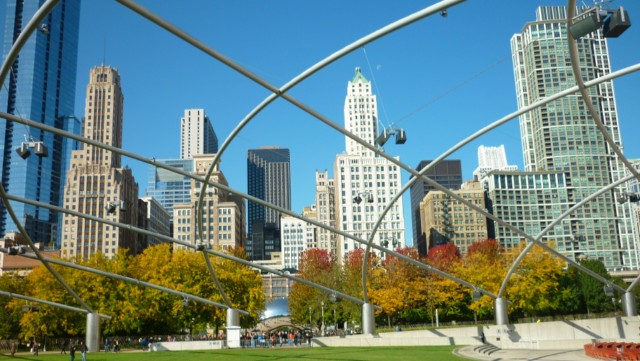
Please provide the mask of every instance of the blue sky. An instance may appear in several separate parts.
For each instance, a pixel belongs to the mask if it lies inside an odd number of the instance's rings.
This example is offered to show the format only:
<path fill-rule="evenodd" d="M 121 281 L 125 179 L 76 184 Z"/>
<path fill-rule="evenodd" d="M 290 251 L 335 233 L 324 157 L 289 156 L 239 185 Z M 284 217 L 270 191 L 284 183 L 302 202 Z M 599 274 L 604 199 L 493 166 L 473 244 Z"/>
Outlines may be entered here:
<path fill-rule="evenodd" d="M 566 5 L 565 1 L 469 1 L 448 10 L 449 17 L 433 16 L 400 30 L 346 56 L 291 90 L 290 94 L 338 124 L 343 125 L 343 107 L 347 84 L 358 65 L 367 78 L 374 81 L 382 124 L 405 128 L 409 140 L 402 146 L 389 142 L 385 150 L 413 168 L 423 159 L 434 159 L 462 139 L 487 124 L 517 110 L 509 38 L 534 18 L 537 5 Z M 204 108 L 210 117 L 221 144 L 241 119 L 270 94 L 266 90 L 115 2 L 101 1 L 83 1 L 77 81 L 76 114 L 83 116 L 85 92 L 90 68 L 103 63 L 119 69 L 125 98 L 124 127 L 124 149 L 157 159 L 179 157 L 179 122 L 185 108 Z M 276 86 L 281 86 L 323 58 L 375 30 L 434 3 L 430 1 L 327 0 L 319 2 L 301 1 L 191 1 L 165 0 L 161 1 L 139 1 L 143 5 Z M 314 202 L 315 170 L 332 169 L 336 154 L 345 151 L 344 137 L 285 101 L 279 99 L 249 124 L 223 156 L 221 167 L 232 187 L 246 192 L 246 150 L 270 144 L 291 148 L 292 209 L 297 212 Z M 626 157 L 640 158 L 640 143 L 633 137 L 640 131 L 638 91 L 640 75 L 634 74 L 614 82 Z M 464 179 L 470 179 L 477 164 L 477 146 L 505 144 L 509 163 L 522 166 L 518 119 L 510 123 L 457 152 L 450 158 L 462 160 Z M 640 24 L 634 24 L 621 38 L 609 40 L 612 68 L 616 70 L 640 61 Z M 126 158 L 123 163 L 132 168 L 143 195 L 147 184 L 148 166 Z M 631 19 L 640 19 L 640 5 L 637 1 L 617 0 L 612 5 L 628 8 Z M 412 240 L 408 193 L 404 200 L 407 240 Z"/>

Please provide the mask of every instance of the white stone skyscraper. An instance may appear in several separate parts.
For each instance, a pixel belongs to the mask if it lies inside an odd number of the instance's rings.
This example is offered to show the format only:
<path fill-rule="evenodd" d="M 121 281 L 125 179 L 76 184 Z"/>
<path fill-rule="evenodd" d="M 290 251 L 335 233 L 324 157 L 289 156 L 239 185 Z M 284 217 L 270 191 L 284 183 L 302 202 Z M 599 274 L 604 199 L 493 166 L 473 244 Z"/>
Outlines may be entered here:
<path fill-rule="evenodd" d="M 607 144 L 588 111 L 579 93 L 574 93 L 521 115 L 520 124 L 525 168 L 526 172 L 564 172 L 567 180 L 569 200 L 565 210 L 625 175 L 625 168 Z M 536 20 L 525 24 L 522 32 L 513 36 L 511 42 L 518 107 L 522 108 L 575 85 L 568 48 L 566 25 L 566 8 L 561 6 L 547 6 L 537 8 Z M 562 225 L 565 229 L 566 238 L 556 239 L 559 250 L 589 258 L 603 261 L 609 271 L 635 270 L 639 268 L 638 242 L 632 224 L 630 204 L 619 204 L 615 199 L 614 192 L 607 192 L 574 212 Z M 577 40 L 582 72 L 585 81 L 611 73 L 607 41 L 598 30 Z M 622 144 L 612 81 L 608 81 L 588 89 L 591 101 L 613 139 L 618 145 Z"/>
<path fill-rule="evenodd" d="M 386 159 L 377 155 L 346 136 L 346 153 L 337 155 L 334 167 L 334 175 L 336 214 L 337 225 L 341 230 L 363 239 L 368 239 L 383 210 L 390 201 L 401 189 L 400 168 Z M 371 83 L 362 74 L 360 68 L 356 68 L 354 77 L 348 83 L 344 109 L 345 128 L 373 146 L 378 133 L 378 113 L 376 96 L 372 94 Z M 405 230 L 402 197 L 392 207 L 377 230 L 374 240 L 376 244 L 389 248 L 405 246 Z M 359 243 L 339 235 L 337 251 L 340 260 L 346 253 L 364 246 Z"/>
<path fill-rule="evenodd" d="M 121 168 L 121 155 L 89 144 L 84 144 L 82 149 L 73 151 L 64 192 L 64 208 L 134 226 L 137 224 L 138 204 L 138 185 L 135 181 L 131 169 L 127 167 Z M 115 68 L 103 65 L 91 69 L 89 82 L 87 86 L 83 137 L 119 148 L 122 146 L 123 112 L 123 94 L 121 89 L 120 76 Z M 125 248 L 134 254 L 142 250 L 135 233 L 126 229 L 88 220 L 64 213 L 63 220 L 61 256 L 67 258 L 79 256 L 86 260 L 94 253 L 101 252 L 107 257 L 114 257 L 119 248 Z"/>
<path fill-rule="evenodd" d="M 203 109 L 186 109 L 184 113 L 184 117 L 181 118 L 180 159 L 192 159 L 194 155 L 210 154 L 214 154 L 218 152 L 218 140 L 210 120 Z"/>
<path fill-rule="evenodd" d="M 478 168 L 473 172 L 474 180 L 480 181 L 489 171 L 493 170 L 516 171 L 518 166 L 512 165 L 508 165 L 504 144 L 496 147 L 482 145 L 478 147 Z"/>

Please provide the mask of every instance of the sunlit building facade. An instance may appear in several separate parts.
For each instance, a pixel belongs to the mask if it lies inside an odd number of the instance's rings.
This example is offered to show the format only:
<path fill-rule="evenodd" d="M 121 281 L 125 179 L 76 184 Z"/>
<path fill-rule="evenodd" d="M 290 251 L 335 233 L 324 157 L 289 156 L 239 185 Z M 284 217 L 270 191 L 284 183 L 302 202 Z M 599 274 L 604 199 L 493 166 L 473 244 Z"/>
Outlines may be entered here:
<path fill-rule="evenodd" d="M 533 172 L 564 172 L 570 205 L 573 205 L 626 175 L 624 166 L 604 140 L 579 93 L 574 93 L 535 109 L 520 116 L 520 124 L 525 170 Z M 511 43 L 518 107 L 522 108 L 575 85 L 568 50 L 566 24 L 566 8 L 561 6 L 538 7 L 535 20 L 525 24 L 522 33 L 513 35 Z M 617 203 L 613 192 L 607 192 L 573 212 L 566 222 L 567 233 L 574 234 L 584 241 L 579 252 L 585 257 L 603 261 L 609 271 L 637 270 L 639 266 L 638 238 L 633 225 L 630 205 Z M 577 39 L 581 70 L 585 81 L 611 73 L 607 40 L 597 31 Z M 616 144 L 621 147 L 621 137 L 612 81 L 608 81 L 587 89 L 591 101 Z"/>
<path fill-rule="evenodd" d="M 334 166 L 334 178 L 336 201 L 336 224 L 339 229 L 363 240 L 368 240 L 373 233 L 374 226 L 387 206 L 402 187 L 400 171 L 400 167 L 363 146 L 349 137 L 345 137 L 346 153 L 336 155 Z M 354 77 L 348 82 L 344 108 L 345 128 L 372 146 L 378 134 L 378 113 L 376 97 L 372 92 L 371 84 L 361 72 L 360 68 L 356 68 Z M 373 243 L 389 249 L 396 243 L 400 248 L 405 246 L 405 230 L 402 197 L 390 207 L 373 237 Z M 337 258 L 341 260 L 344 255 L 364 246 L 359 242 L 343 236 L 338 236 Z"/>

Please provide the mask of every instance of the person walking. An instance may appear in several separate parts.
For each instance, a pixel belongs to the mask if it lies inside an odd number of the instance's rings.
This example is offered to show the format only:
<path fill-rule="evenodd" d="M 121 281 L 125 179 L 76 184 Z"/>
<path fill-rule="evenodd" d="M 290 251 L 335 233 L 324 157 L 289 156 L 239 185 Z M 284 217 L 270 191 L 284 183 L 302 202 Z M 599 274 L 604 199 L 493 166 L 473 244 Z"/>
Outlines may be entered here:
<path fill-rule="evenodd" d="M 11 356 L 14 357 L 17 350 L 17 346 L 15 342 L 12 342 L 10 346 L 10 348 Z"/>
<path fill-rule="evenodd" d="M 88 350 L 88 349 L 84 341 L 82 341 L 81 344 L 81 351 L 82 361 L 86 361 L 86 354 Z"/>
<path fill-rule="evenodd" d="M 70 344 L 69 353 L 70 357 L 70 361 L 74 361 L 75 357 L 75 353 L 76 349 L 74 344 L 72 343 Z"/>
<path fill-rule="evenodd" d="M 63 339 L 61 343 L 61 349 L 60 354 L 66 354 L 67 343 L 67 339 Z"/>

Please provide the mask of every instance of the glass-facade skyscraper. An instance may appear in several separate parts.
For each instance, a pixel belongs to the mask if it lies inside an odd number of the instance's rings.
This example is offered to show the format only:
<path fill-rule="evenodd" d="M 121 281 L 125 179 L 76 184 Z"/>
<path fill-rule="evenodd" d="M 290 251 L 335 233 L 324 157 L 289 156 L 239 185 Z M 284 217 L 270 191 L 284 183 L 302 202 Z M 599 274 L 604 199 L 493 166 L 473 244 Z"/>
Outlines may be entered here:
<path fill-rule="evenodd" d="M 61 0 L 41 26 L 29 39 L 20 53 L 0 91 L 0 110 L 19 117 L 80 134 L 79 122 L 74 116 L 75 90 L 80 10 L 80 0 Z M 10 194 L 53 205 L 60 206 L 65 176 L 64 171 L 70 160 L 66 158 L 71 149 L 68 141 L 61 137 L 0 118 L 0 149 L 4 155 L 0 159 L 0 166 L 2 170 L 2 183 L 6 191 Z M 53 241 L 57 243 L 58 214 L 45 209 L 15 202 L 11 206 L 33 241 L 47 243 Z M 3 61 L 22 30 L 38 9 L 42 1 L 9 0 L 4 2 L 6 16 L 3 20 L 2 55 Z M 40 157 L 33 154 L 23 160 L 15 151 L 25 141 L 43 142 L 48 150 L 48 157 Z M 4 207 L 0 203 L 0 236 L 17 229 Z"/>
<path fill-rule="evenodd" d="M 272 146 L 255 149 L 249 149 L 247 155 L 248 194 L 255 197 L 288 210 L 291 210 L 291 187 L 290 154 L 289 149 Z M 261 255 L 268 255 L 272 252 L 280 252 L 279 236 L 280 224 L 280 213 L 270 208 L 248 201 L 248 217 L 247 224 L 248 228 L 247 253 L 251 255 L 254 260 L 264 259 Z M 272 247 L 267 245 L 273 243 Z"/>
<path fill-rule="evenodd" d="M 191 178 L 173 172 L 162 168 L 158 168 L 154 166 L 149 168 L 147 189 L 146 194 L 154 198 L 171 216 L 171 221 L 173 221 L 173 204 L 191 203 Z M 189 173 L 193 173 L 194 169 L 194 159 L 166 159 L 157 161 L 162 163 Z"/>
<path fill-rule="evenodd" d="M 605 142 L 578 92 L 523 114 L 520 118 L 521 137 L 526 171 L 543 172 L 561 171 L 565 173 L 569 199 L 567 207 L 577 203 L 599 190 L 624 176 L 625 170 L 623 165 Z M 538 7 L 535 20 L 524 25 L 522 32 L 513 36 L 511 42 L 518 107 L 523 108 L 539 100 L 571 87 L 575 84 L 571 67 L 567 41 L 566 20 L 566 8 L 561 6 Z M 568 232 L 581 241 L 580 250 L 574 252 L 588 258 L 602 260 L 609 271 L 635 270 L 639 268 L 637 238 L 633 227 L 629 204 L 619 204 L 615 199 L 615 192 L 607 192 L 573 213 L 567 222 Z M 582 74 L 585 81 L 611 73 L 607 41 L 598 30 L 578 40 Z M 612 81 L 588 88 L 591 102 L 600 115 L 611 136 L 618 145 L 622 145 Z"/>

